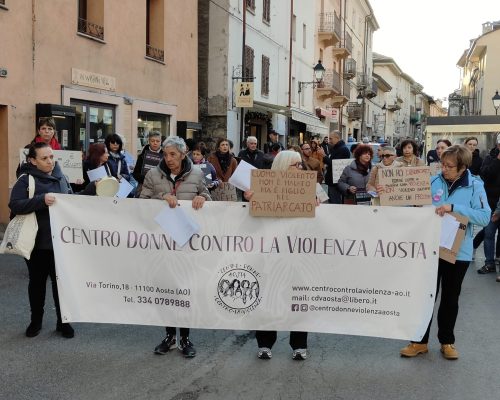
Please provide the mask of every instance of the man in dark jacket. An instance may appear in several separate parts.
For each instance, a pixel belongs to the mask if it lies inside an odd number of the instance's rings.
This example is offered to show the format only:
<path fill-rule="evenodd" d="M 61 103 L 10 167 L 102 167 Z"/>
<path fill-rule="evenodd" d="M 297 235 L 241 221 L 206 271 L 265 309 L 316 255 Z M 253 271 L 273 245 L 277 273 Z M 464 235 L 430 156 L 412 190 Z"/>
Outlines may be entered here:
<path fill-rule="evenodd" d="M 271 150 L 273 144 L 279 144 L 281 152 L 284 148 L 283 144 L 278 140 L 278 134 L 275 130 L 271 130 L 268 135 L 269 139 L 270 139 L 264 146 L 264 153 L 269 153 L 273 150 Z"/>
<path fill-rule="evenodd" d="M 500 197 L 500 135 L 497 136 L 497 146 L 490 151 L 489 155 L 486 156 L 481 167 L 480 175 L 483 180 L 489 206 L 494 211 Z M 495 236 L 498 227 L 496 223 L 490 221 L 490 224 L 484 228 L 484 241 L 485 265 L 477 271 L 478 273 L 483 274 L 495 272 Z"/>
<path fill-rule="evenodd" d="M 340 131 L 336 130 L 329 133 L 329 154 L 324 157 L 324 162 L 327 167 L 325 177 L 325 181 L 328 186 L 329 203 L 334 204 L 342 204 L 342 199 L 341 192 L 337 189 L 337 184 L 333 183 L 332 170 L 332 160 L 339 159 L 350 159 L 350 153 L 345 143 L 341 138 Z"/>
<path fill-rule="evenodd" d="M 264 154 L 261 150 L 257 149 L 257 138 L 254 136 L 249 136 L 246 140 L 246 148 L 240 151 L 238 155 L 238 158 L 252 165 L 258 169 L 264 169 Z"/>

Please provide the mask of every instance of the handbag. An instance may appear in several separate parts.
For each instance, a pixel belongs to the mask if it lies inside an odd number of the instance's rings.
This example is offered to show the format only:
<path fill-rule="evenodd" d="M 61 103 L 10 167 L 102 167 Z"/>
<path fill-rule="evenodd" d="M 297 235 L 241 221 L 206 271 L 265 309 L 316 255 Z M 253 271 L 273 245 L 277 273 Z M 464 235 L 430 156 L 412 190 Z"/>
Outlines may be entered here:
<path fill-rule="evenodd" d="M 38 225 L 35 212 L 21 215 L 16 215 L 9 223 L 4 234 L 3 240 L 0 245 L 0 254 L 12 254 L 19 255 L 29 260 L 34 247 L 38 229 Z M 28 188 L 29 198 L 33 198 L 35 190 L 35 179 L 30 175 L 28 175 L 29 184 Z"/>

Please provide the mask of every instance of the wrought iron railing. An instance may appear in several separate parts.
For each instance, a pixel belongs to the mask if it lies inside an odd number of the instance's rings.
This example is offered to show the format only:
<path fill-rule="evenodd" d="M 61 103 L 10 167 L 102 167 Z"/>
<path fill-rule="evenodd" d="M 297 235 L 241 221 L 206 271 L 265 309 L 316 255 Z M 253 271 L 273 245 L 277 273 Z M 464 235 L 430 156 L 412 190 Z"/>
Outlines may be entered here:
<path fill-rule="evenodd" d="M 335 12 L 330 12 L 326 13 L 320 13 L 319 16 L 320 21 L 318 29 L 318 33 L 335 33 L 340 39 L 341 35 L 341 26 L 340 19 Z"/>
<path fill-rule="evenodd" d="M 362 106 L 358 104 L 356 103 L 358 102 L 349 102 L 347 108 L 348 116 L 350 120 L 360 119 L 361 117 Z"/>
<path fill-rule="evenodd" d="M 5 5 L 5 0 L 0 0 L 0 5 Z"/>
<path fill-rule="evenodd" d="M 341 86 L 340 83 L 341 81 L 340 76 L 338 72 L 332 69 L 326 69 L 323 79 L 322 84 L 318 87 L 326 89 L 332 89 L 336 92 L 340 94 L 341 90 Z"/>
<path fill-rule="evenodd" d="M 78 20 L 78 32 L 88 35 L 101 40 L 104 40 L 104 27 L 88 21 L 84 19 L 80 18 Z"/>
<path fill-rule="evenodd" d="M 147 44 L 146 45 L 146 56 L 155 60 L 161 61 L 162 63 L 164 60 L 164 51 L 163 49 L 159 49 Z"/>

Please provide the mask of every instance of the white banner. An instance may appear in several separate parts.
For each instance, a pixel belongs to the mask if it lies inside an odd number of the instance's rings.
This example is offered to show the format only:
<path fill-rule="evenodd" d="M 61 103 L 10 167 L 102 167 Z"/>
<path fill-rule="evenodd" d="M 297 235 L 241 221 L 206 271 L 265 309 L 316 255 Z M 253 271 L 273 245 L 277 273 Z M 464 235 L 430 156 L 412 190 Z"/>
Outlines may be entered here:
<path fill-rule="evenodd" d="M 440 231 L 440 219 L 431 207 L 416 208 L 319 205 L 315 218 L 256 218 L 249 216 L 247 204 L 230 202 L 206 202 L 202 210 L 194 211 L 189 201 L 180 201 L 181 207 L 199 223 L 201 229 L 183 248 L 179 248 L 153 219 L 167 204 L 158 200 L 122 199 L 64 195 L 57 195 L 56 203 L 49 207 L 63 321 L 136 324 L 216 329 L 249 329 L 323 332 L 419 340 L 426 330 L 434 305 Z"/>

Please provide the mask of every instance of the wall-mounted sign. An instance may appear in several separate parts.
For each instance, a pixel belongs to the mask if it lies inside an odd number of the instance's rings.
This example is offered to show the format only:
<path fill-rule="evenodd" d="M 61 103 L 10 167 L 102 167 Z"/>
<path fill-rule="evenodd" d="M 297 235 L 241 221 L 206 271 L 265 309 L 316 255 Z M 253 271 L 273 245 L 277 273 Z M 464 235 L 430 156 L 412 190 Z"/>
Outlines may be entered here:
<path fill-rule="evenodd" d="M 116 91 L 116 81 L 115 77 L 99 74 L 78 69 L 72 67 L 72 84 L 106 90 L 112 91 Z"/>
<path fill-rule="evenodd" d="M 254 91 L 253 82 L 238 82 L 235 87 L 236 91 L 236 107 L 250 108 L 253 107 L 253 95 Z"/>

